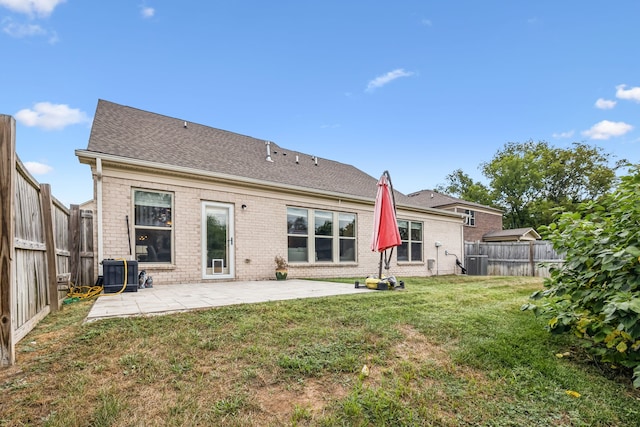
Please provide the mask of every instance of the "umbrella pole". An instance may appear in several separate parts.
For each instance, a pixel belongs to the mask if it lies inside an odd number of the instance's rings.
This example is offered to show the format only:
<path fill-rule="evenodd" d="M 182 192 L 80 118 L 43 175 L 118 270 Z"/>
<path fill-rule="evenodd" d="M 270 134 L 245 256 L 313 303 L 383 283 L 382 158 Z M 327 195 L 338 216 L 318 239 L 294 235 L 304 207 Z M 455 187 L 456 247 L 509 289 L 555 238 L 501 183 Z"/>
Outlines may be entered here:
<path fill-rule="evenodd" d="M 383 259 L 383 255 L 384 251 L 383 251 L 381 252 L 380 253 L 379 270 L 378 279 L 382 279 L 382 273 Z"/>

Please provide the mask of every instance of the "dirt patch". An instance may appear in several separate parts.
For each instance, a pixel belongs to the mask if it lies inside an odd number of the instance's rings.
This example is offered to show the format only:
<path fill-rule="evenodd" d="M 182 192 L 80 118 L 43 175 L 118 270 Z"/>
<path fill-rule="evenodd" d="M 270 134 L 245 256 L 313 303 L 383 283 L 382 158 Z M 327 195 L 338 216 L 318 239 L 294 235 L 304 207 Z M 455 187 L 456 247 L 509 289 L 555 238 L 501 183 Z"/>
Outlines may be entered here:
<path fill-rule="evenodd" d="M 431 342 L 420 332 L 410 325 L 401 325 L 398 329 L 406 337 L 391 349 L 390 353 L 395 355 L 386 366 L 379 366 L 368 360 L 363 360 L 363 365 L 368 366 L 366 375 L 361 372 L 347 375 L 342 385 L 334 378 L 307 378 L 302 382 L 293 385 L 280 383 L 272 384 L 265 382 L 254 390 L 254 396 L 258 405 L 265 414 L 276 419 L 282 423 L 288 422 L 297 407 L 306 409 L 313 416 L 320 415 L 327 405 L 331 403 L 346 397 L 352 389 L 353 381 L 358 377 L 362 378 L 365 387 L 377 387 L 381 386 L 386 376 L 392 375 L 400 363 L 405 362 L 418 365 L 428 362 L 444 369 L 449 369 L 452 363 L 446 350 L 440 346 Z"/>
<path fill-rule="evenodd" d="M 452 363 L 448 354 L 441 346 L 429 342 L 423 334 L 415 329 L 410 325 L 400 325 L 398 328 L 401 333 L 405 335 L 405 340 L 397 344 L 393 350 L 399 359 L 408 362 L 419 362 L 429 361 L 439 366 L 444 366 Z"/>
<path fill-rule="evenodd" d="M 336 383 L 329 380 L 317 378 L 310 378 L 292 387 L 284 387 L 280 384 L 262 387 L 255 392 L 256 402 L 264 412 L 276 418 L 281 422 L 285 422 L 289 420 L 296 407 L 307 409 L 313 415 L 320 413 L 328 403 L 345 397 L 349 391 L 345 386 Z"/>

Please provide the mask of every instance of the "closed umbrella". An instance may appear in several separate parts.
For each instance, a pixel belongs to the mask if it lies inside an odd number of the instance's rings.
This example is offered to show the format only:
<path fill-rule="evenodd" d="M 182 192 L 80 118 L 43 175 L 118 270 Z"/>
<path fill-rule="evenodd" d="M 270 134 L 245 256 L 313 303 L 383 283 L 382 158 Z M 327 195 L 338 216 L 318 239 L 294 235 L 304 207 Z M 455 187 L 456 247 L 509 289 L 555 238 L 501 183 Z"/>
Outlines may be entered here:
<path fill-rule="evenodd" d="M 379 278 L 382 278 L 382 270 L 383 262 L 387 271 L 389 269 L 389 265 L 393 251 L 393 248 L 402 244 L 396 216 L 395 201 L 391 179 L 388 171 L 384 171 L 377 185 L 378 185 L 374 211 L 374 227 L 371 246 L 371 250 L 380 252 Z M 389 250 L 388 257 L 385 253 Z"/>

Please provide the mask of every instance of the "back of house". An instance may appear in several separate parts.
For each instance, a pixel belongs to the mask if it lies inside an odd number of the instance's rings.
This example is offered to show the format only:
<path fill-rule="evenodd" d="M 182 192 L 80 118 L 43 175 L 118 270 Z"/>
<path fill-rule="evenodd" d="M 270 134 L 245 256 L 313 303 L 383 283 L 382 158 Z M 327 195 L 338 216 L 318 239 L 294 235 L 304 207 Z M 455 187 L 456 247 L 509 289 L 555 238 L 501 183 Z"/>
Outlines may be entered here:
<path fill-rule="evenodd" d="M 124 258 L 137 261 L 138 267 L 154 277 L 154 284 L 197 283 L 220 280 L 261 280 L 275 278 L 275 256 L 283 256 L 289 263 L 289 278 L 365 277 L 377 273 L 379 257 L 370 250 L 377 179 L 351 165 L 287 149 L 275 143 L 105 101 L 99 99 L 87 150 L 75 150 L 80 162 L 91 166 L 94 182 L 96 260 Z M 456 273 L 455 259 L 444 254 L 444 250 L 461 254 L 463 249 L 462 215 L 453 212 L 421 206 L 396 190 L 397 213 L 402 240 L 394 255 L 390 273 L 399 276 L 421 276 Z"/>

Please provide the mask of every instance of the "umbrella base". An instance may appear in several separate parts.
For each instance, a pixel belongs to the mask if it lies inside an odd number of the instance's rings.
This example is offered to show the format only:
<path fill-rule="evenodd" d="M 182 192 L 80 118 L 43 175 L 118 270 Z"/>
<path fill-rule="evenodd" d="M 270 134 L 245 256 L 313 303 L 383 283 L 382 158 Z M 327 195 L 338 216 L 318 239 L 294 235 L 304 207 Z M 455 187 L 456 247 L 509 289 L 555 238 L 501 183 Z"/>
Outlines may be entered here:
<path fill-rule="evenodd" d="M 363 287 L 374 290 L 385 290 L 404 289 L 404 281 L 396 281 L 394 277 L 384 278 L 380 279 L 370 277 L 365 279 L 364 287 L 361 285 L 359 281 L 355 281 L 355 288 L 357 289 Z"/>

